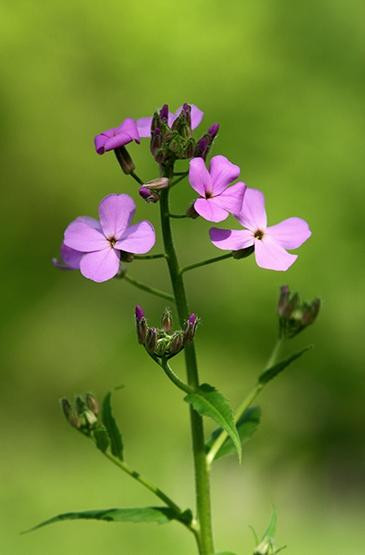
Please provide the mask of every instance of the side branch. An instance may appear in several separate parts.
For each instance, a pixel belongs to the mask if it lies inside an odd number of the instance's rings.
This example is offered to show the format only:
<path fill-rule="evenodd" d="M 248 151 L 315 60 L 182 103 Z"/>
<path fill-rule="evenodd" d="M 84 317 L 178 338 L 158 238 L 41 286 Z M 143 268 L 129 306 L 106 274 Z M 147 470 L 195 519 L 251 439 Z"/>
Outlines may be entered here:
<path fill-rule="evenodd" d="M 124 280 L 138 288 L 144 291 L 154 295 L 165 299 L 175 303 L 175 297 L 172 295 L 168 293 L 158 289 L 145 284 L 125 274 L 120 276 L 120 278 L 124 279 Z"/>
<path fill-rule="evenodd" d="M 223 260 L 230 258 L 232 258 L 232 253 L 228 253 L 228 254 L 223 255 L 209 259 L 190 265 L 184 267 L 180 270 L 180 274 L 182 274 L 186 272 L 196 268 L 214 263 Z"/>

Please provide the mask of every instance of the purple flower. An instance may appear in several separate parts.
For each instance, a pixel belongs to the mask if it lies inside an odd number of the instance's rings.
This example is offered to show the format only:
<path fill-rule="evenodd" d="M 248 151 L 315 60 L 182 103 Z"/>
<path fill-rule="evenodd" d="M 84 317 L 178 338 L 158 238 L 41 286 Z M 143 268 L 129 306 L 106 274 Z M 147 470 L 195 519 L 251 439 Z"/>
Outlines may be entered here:
<path fill-rule="evenodd" d="M 224 156 L 218 155 L 211 159 L 209 171 L 206 168 L 205 163 L 203 158 L 194 158 L 190 161 L 189 176 L 189 180 L 192 187 L 203 198 L 197 199 L 194 203 L 194 208 L 198 214 L 208 221 L 217 222 L 223 221 L 228 217 L 229 213 L 236 214 L 240 213 L 246 189 L 246 185 L 241 182 L 229 187 L 230 183 L 237 179 L 240 173 L 240 168 L 232 163 Z"/>
<path fill-rule="evenodd" d="M 96 151 L 98 154 L 102 154 L 107 151 L 114 150 L 127 144 L 133 141 L 140 143 L 140 136 L 138 132 L 136 121 L 131 118 L 126 118 L 119 127 L 107 130 L 97 135 L 94 140 Z"/>
<path fill-rule="evenodd" d="M 120 251 L 136 254 L 142 254 L 148 252 L 153 246 L 155 242 L 155 233 L 152 224 L 147 221 L 142 221 L 135 224 L 131 224 L 135 211 L 135 204 L 132 198 L 125 194 L 111 194 L 103 199 L 99 206 L 99 215 L 100 221 L 87 217 L 80 217 L 73 221 L 65 230 L 63 247 L 64 251 L 62 255 L 65 262 L 70 268 L 79 269 L 83 276 L 96 282 L 101 282 L 111 279 L 120 271 Z"/>
<path fill-rule="evenodd" d="M 211 228 L 210 237 L 213 244 L 223 250 L 240 250 L 254 245 L 255 258 L 258 265 L 263 268 L 281 271 L 285 271 L 297 260 L 297 255 L 290 254 L 285 250 L 298 248 L 310 237 L 311 232 L 306 221 L 300 218 L 294 217 L 285 220 L 273 226 L 267 227 L 267 219 L 264 202 L 264 196 L 261 191 L 254 189 L 247 189 L 245 196 L 241 213 L 236 217 L 246 230 L 227 230 Z"/>
<path fill-rule="evenodd" d="M 144 117 L 136 120 L 137 127 L 138 131 L 140 137 L 151 137 L 151 131 L 152 117 Z M 190 104 L 191 108 L 191 128 L 193 129 L 197 128 L 200 124 L 203 118 L 203 112 L 193 104 Z M 180 106 L 175 113 L 169 112 L 168 111 L 167 122 L 170 128 L 173 123 L 179 115 L 183 109 L 183 106 Z"/>
<path fill-rule="evenodd" d="M 72 270 L 80 268 L 80 261 L 83 253 L 74 250 L 68 247 L 63 243 L 62 243 L 60 251 L 61 259 L 53 258 L 52 261 L 53 266 L 59 269 L 66 270 Z M 80 221 L 84 218 L 79 218 Z"/>

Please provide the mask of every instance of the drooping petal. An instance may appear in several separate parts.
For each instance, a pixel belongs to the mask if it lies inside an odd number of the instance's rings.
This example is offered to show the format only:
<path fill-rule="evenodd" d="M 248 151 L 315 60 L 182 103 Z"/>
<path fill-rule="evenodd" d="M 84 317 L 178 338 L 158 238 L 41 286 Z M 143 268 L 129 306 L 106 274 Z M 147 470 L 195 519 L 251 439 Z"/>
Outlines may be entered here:
<path fill-rule="evenodd" d="M 254 231 L 258 229 L 265 230 L 267 223 L 267 218 L 265 209 L 264 196 L 262 192 L 258 190 L 250 188 L 247 188 L 244 198 L 241 214 L 237 218 L 244 227 Z"/>
<path fill-rule="evenodd" d="M 198 157 L 191 160 L 189 166 L 189 180 L 190 184 L 195 191 L 199 194 L 204 197 L 207 192 L 210 193 L 212 188 L 210 175 L 207 169 L 203 158 Z"/>
<path fill-rule="evenodd" d="M 118 133 L 118 134 L 108 139 L 107 140 L 104 145 L 104 151 L 106 152 L 112 150 L 114 150 L 127 144 L 131 142 L 132 140 L 128 134 L 124 133 Z"/>
<path fill-rule="evenodd" d="M 116 242 L 115 247 L 117 249 L 131 253 L 138 254 L 143 254 L 149 251 L 154 246 L 156 238 L 155 237 L 155 231 L 152 225 L 149 221 L 141 221 L 139 223 L 129 226 L 119 241 Z"/>
<path fill-rule="evenodd" d="M 65 265 L 71 269 L 79 269 L 80 267 L 80 263 L 81 259 L 84 254 L 84 253 L 73 249 L 69 247 L 63 243 L 61 247 L 61 255 L 63 262 L 64 260 Z"/>
<path fill-rule="evenodd" d="M 212 198 L 217 206 L 219 206 L 228 212 L 236 216 L 241 213 L 245 192 L 247 188 L 245 184 L 240 182 L 229 187 L 219 195 Z"/>
<path fill-rule="evenodd" d="M 123 194 L 110 194 L 102 200 L 99 206 L 99 215 L 101 226 L 106 237 L 119 240 L 129 225 L 134 215 L 136 207 L 133 199 L 129 195 Z"/>
<path fill-rule="evenodd" d="M 94 141 L 96 152 L 101 155 L 105 152 L 105 145 L 106 141 L 110 138 L 106 135 L 106 132 L 105 132 L 95 136 Z"/>
<path fill-rule="evenodd" d="M 294 263 L 298 256 L 289 253 L 273 238 L 265 234 L 262 240 L 255 240 L 255 258 L 258 265 L 262 268 L 280 271 L 285 271 Z"/>
<path fill-rule="evenodd" d="M 100 251 L 87 253 L 82 258 L 80 264 L 80 270 L 82 275 L 87 278 L 96 282 L 104 282 L 114 277 L 119 271 L 120 260 L 119 253 L 116 251 L 108 244 L 106 248 Z"/>
<path fill-rule="evenodd" d="M 226 157 L 221 155 L 217 155 L 212 158 L 210 164 L 210 168 L 209 172 L 211 176 L 212 182 L 212 192 L 214 195 L 218 195 L 227 188 L 230 183 L 236 179 L 237 179 L 240 173 L 240 168 L 229 161 Z"/>
<path fill-rule="evenodd" d="M 273 237 L 284 249 L 294 249 L 299 247 L 311 236 L 311 232 L 308 223 L 304 220 L 300 218 L 292 217 L 281 222 L 273 226 L 268 227 L 266 233 Z"/>
<path fill-rule="evenodd" d="M 138 131 L 137 122 L 132 118 L 126 118 L 122 123 L 116 130 L 117 135 L 118 134 L 123 134 L 129 136 L 130 140 L 136 141 L 138 144 L 140 141 L 140 136 Z"/>
<path fill-rule="evenodd" d="M 137 128 L 140 137 L 150 137 L 151 135 L 151 131 L 152 117 L 144 117 L 136 120 Z"/>
<path fill-rule="evenodd" d="M 216 202 L 215 198 L 206 199 L 200 198 L 195 201 L 194 206 L 195 211 L 201 216 L 208 221 L 215 222 L 220 222 L 226 219 L 229 215 L 227 211 L 219 206 Z"/>
<path fill-rule="evenodd" d="M 212 243 L 218 248 L 224 250 L 234 250 L 232 251 L 243 249 L 252 246 L 254 243 L 253 233 L 248 230 L 230 230 L 214 228 L 211 228 L 209 232 Z"/>
<path fill-rule="evenodd" d="M 107 241 L 103 234 L 93 227 L 83 221 L 76 219 L 66 229 L 64 235 L 64 244 L 72 249 L 82 252 L 100 251 L 106 247 Z"/>

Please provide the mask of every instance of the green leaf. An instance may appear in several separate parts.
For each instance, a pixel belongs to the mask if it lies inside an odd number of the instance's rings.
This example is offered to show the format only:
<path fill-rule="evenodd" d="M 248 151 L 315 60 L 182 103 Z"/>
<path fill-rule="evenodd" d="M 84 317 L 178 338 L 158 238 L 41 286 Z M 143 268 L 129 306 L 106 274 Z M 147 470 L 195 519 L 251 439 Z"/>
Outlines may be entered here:
<path fill-rule="evenodd" d="M 241 443 L 242 446 L 250 439 L 258 427 L 261 417 L 261 411 L 260 407 L 256 406 L 250 408 L 245 411 L 237 423 L 237 428 Z M 215 459 L 221 458 L 227 455 L 229 455 L 235 452 L 235 446 L 230 437 L 228 437 L 217 453 Z M 206 443 L 206 452 L 210 452 L 209 451 L 216 439 L 222 431 L 222 428 L 216 428 Z"/>
<path fill-rule="evenodd" d="M 226 400 L 215 388 L 208 384 L 201 384 L 197 390 L 189 394 L 185 397 L 185 401 L 189 402 L 196 411 L 200 414 L 211 418 L 223 428 L 227 432 L 233 443 L 237 451 L 240 462 L 241 460 L 241 444 L 237 429 L 235 425 L 231 408 L 229 404 Z"/>
<path fill-rule="evenodd" d="M 174 519 L 180 521 L 180 514 L 167 507 L 147 507 L 143 508 L 115 508 L 103 510 L 92 510 L 77 512 L 64 513 L 51 518 L 22 533 L 27 533 L 38 529 L 44 526 L 66 520 L 72 520 L 87 519 L 98 520 L 112 522 L 150 523 L 151 522 L 162 524 L 166 523 Z"/>
<path fill-rule="evenodd" d="M 300 351 L 292 355 L 280 362 L 269 368 L 262 373 L 260 375 L 258 379 L 259 383 L 263 385 L 267 384 L 267 383 L 273 379 L 280 373 L 288 366 L 293 362 L 304 354 L 304 353 L 312 348 L 312 345 L 306 347 Z"/>
<path fill-rule="evenodd" d="M 102 408 L 102 421 L 108 433 L 110 441 L 111 451 L 113 455 L 117 457 L 121 460 L 123 460 L 123 446 L 122 437 L 120 431 L 112 413 L 111 400 L 111 393 L 109 392 L 105 397 L 103 401 Z"/>
<path fill-rule="evenodd" d="M 107 432 L 104 426 L 99 426 L 93 430 L 93 433 L 95 440 L 97 448 L 103 452 L 104 453 L 106 452 L 109 446 L 109 437 Z"/>

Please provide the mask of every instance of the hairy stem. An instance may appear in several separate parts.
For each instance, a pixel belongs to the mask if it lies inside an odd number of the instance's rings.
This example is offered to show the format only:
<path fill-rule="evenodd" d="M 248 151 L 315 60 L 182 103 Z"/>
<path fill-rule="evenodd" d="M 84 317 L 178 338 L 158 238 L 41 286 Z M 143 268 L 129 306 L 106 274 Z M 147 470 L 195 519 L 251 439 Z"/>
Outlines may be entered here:
<path fill-rule="evenodd" d="M 200 541 L 198 545 L 200 555 L 213 555 L 214 551 L 212 530 L 209 474 L 206 460 L 203 421 L 200 415 L 190 406 L 190 415 L 195 473 L 196 499 Z M 169 271 L 181 327 L 183 327 L 189 311 L 183 279 L 180 272 L 171 229 L 169 214 L 169 189 L 161 191 L 160 209 L 162 232 Z M 194 342 L 190 342 L 185 347 L 184 351 L 188 385 L 195 390 L 199 385 L 198 368 Z M 164 171 L 165 177 L 171 177 L 172 171 Z"/>

